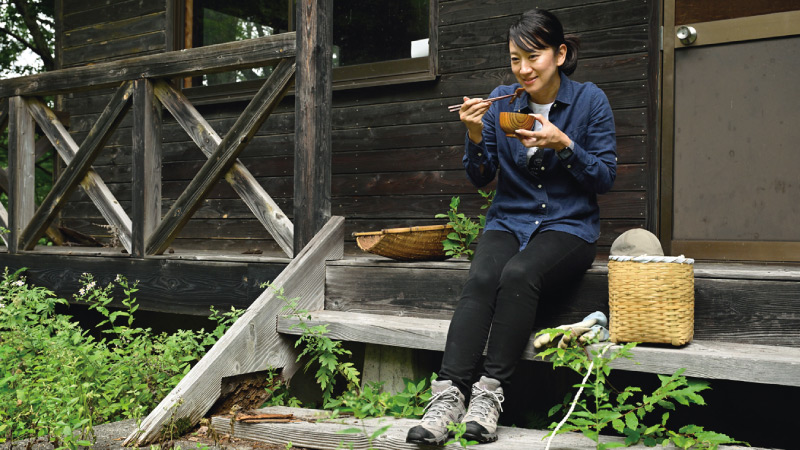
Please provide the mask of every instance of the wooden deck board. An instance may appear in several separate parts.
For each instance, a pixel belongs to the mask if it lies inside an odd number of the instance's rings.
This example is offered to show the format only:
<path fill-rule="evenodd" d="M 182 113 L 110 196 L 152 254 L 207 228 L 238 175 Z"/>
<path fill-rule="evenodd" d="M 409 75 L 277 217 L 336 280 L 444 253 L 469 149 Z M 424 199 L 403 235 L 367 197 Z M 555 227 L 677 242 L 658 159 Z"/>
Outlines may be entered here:
<path fill-rule="evenodd" d="M 617 359 L 614 363 L 614 368 L 640 372 L 671 374 L 680 368 L 685 368 L 685 376 L 709 379 L 720 379 L 800 387 L 800 349 L 796 348 L 733 343 L 696 341 L 680 348 L 649 345 L 640 345 L 633 349 L 634 360 Z M 316 311 L 305 321 L 308 326 L 327 324 L 329 337 L 334 339 L 428 350 L 443 351 L 450 320 L 365 314 L 331 311 Z M 299 329 L 291 327 L 300 321 L 295 317 L 278 318 L 278 332 L 286 334 L 300 334 Z M 522 358 L 533 360 L 536 354 L 530 341 Z"/>
<path fill-rule="evenodd" d="M 321 450 L 333 450 L 343 448 L 385 450 L 415 450 L 427 448 L 438 449 L 443 447 L 424 446 L 405 443 L 405 437 L 408 429 L 417 424 L 417 420 L 387 417 L 362 420 L 344 417 L 327 420 L 331 412 L 298 408 L 275 407 L 262 409 L 257 411 L 264 413 L 294 414 L 298 421 L 289 423 L 265 423 L 251 424 L 235 422 L 232 432 L 230 416 L 216 416 L 212 418 L 212 426 L 215 431 L 232 435 L 237 438 L 253 440 L 279 445 L 285 445 L 290 442 L 293 446 Z M 501 426 L 498 430 L 499 438 L 496 442 L 478 445 L 481 450 L 496 450 L 545 449 L 548 430 L 527 429 Z M 554 450 L 568 450 L 595 449 L 595 443 L 579 433 L 565 433 L 555 437 L 550 448 Z M 370 444 L 366 436 L 387 425 L 391 426 Z M 365 432 L 360 434 L 344 434 L 340 431 L 348 428 L 361 428 Z M 622 438 L 603 436 L 600 442 L 621 442 Z M 726 449 L 743 448 L 734 446 L 721 446 Z M 646 448 L 642 444 L 629 448 Z"/>

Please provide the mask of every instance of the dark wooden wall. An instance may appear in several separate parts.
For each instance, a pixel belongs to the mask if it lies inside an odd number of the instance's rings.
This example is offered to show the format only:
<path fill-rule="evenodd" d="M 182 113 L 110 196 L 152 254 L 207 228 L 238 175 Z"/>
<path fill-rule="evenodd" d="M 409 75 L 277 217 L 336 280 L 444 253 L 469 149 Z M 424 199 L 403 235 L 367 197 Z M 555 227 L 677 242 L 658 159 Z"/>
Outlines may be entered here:
<path fill-rule="evenodd" d="M 438 40 L 439 76 L 432 81 L 333 91 L 333 130 L 332 214 L 346 217 L 346 233 L 393 227 L 440 223 L 433 215 L 447 210 L 451 196 L 460 195 L 464 211 L 477 216 L 483 200 L 464 175 L 461 162 L 465 130 L 455 114 L 448 113 L 445 106 L 459 102 L 462 95 L 485 96 L 498 84 L 513 82 L 504 38 L 509 24 L 523 11 L 535 5 L 553 10 L 562 20 L 567 32 L 579 34 L 583 42 L 579 66 L 572 79 L 595 82 L 607 93 L 615 114 L 619 152 L 618 177 L 612 192 L 600 197 L 602 226 L 601 246 L 609 246 L 618 234 L 632 227 L 653 227 L 655 198 L 656 72 L 658 3 L 651 0 L 544 0 L 537 2 L 466 0 L 438 0 Z M 113 2 L 106 0 L 63 0 L 63 67 L 165 50 L 172 27 L 164 0 L 140 0 Z M 236 252 L 257 248 L 268 254 L 278 250 L 264 229 L 227 185 L 219 185 L 172 245 L 177 249 L 224 249 Z M 287 214 L 292 215 L 294 98 L 287 98 L 268 120 L 240 158 Z M 163 195 L 165 212 L 206 159 L 167 113 L 163 125 Z M 125 120 L 94 166 L 126 209 L 130 210 L 130 119 Z M 71 113 L 71 129 L 79 143 L 107 101 L 109 92 L 86 94 L 65 97 L 64 108 Z M 83 194 L 77 193 L 62 214 L 62 225 L 88 233 L 107 236 L 103 219 Z M 219 134 L 226 132 L 245 105 L 244 101 L 205 101 L 198 108 Z M 353 242 L 347 242 L 346 253 L 358 252 Z"/>

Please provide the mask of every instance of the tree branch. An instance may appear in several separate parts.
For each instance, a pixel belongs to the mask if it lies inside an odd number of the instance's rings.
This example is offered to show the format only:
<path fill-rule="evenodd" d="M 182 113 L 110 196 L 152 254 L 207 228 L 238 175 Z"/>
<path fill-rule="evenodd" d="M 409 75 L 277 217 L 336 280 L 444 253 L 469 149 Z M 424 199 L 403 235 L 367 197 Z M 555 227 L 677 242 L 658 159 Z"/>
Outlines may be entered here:
<path fill-rule="evenodd" d="M 55 62 L 50 51 L 50 47 L 35 16 L 31 16 L 31 13 L 25 0 L 11 0 L 22 17 L 30 33 L 33 40 L 34 46 L 27 45 L 40 56 L 45 66 L 45 70 L 50 71 L 55 69 Z"/>
<path fill-rule="evenodd" d="M 15 33 L 14 32 L 3 27 L 0 27 L 0 33 L 10 36 L 23 45 L 36 53 L 36 48 L 28 42 L 21 36 Z"/>

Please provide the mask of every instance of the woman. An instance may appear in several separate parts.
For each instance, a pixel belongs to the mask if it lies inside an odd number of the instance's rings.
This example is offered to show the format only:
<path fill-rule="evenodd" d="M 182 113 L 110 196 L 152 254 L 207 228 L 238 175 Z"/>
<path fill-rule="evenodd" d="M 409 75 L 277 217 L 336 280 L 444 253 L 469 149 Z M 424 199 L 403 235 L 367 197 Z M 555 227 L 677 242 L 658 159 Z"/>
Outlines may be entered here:
<path fill-rule="evenodd" d="M 447 424 L 466 422 L 465 438 L 482 442 L 494 441 L 504 391 L 532 333 L 540 294 L 544 288 L 573 281 L 587 270 L 594 260 L 599 232 L 599 217 L 596 195 L 610 190 L 616 175 L 616 143 L 612 111 L 604 93 L 593 84 L 573 82 L 568 77 L 577 66 L 577 40 L 565 37 L 559 20 L 546 10 L 533 10 L 525 13 L 509 29 L 508 39 L 511 67 L 518 84 L 496 87 L 491 98 L 513 93 L 521 87 L 525 90 L 516 99 L 491 102 L 465 97 L 459 115 L 467 130 L 464 164 L 469 179 L 480 188 L 498 177 L 496 193 L 460 299 L 450 325 L 439 379 L 433 382 L 431 402 L 420 424 L 408 431 L 407 442 L 442 445 L 448 437 Z M 506 137 L 498 122 L 500 111 L 530 112 L 537 119 L 533 130 L 516 130 L 516 137 Z M 483 348 L 488 348 L 485 360 L 481 363 Z M 464 400 L 470 397 L 468 411 Z"/>

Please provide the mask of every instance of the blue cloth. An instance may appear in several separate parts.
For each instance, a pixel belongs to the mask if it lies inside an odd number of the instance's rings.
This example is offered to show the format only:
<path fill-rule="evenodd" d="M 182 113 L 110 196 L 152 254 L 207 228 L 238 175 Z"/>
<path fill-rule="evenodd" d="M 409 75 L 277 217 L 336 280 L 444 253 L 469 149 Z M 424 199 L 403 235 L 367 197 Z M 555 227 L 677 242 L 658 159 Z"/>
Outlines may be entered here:
<path fill-rule="evenodd" d="M 600 234 L 599 213 L 596 196 L 610 190 L 616 176 L 616 141 L 613 115 L 606 95 L 595 84 L 574 82 L 562 73 L 560 87 L 548 119 L 573 141 L 573 155 L 562 161 L 553 148 L 538 149 L 528 164 L 527 149 L 516 137 L 507 137 L 499 125 L 499 112 L 530 112 L 528 105 L 529 97 L 526 92 L 512 104 L 505 100 L 495 101 L 484 116 L 483 142 L 474 145 L 467 135 L 465 154 L 463 161 L 468 177 L 476 187 L 484 187 L 497 176 L 496 196 L 486 216 L 486 230 L 500 230 L 512 233 L 517 237 L 522 251 L 535 231 L 555 230 L 570 233 L 590 243 L 596 242 Z M 498 86 L 491 94 L 491 98 L 513 93 L 520 84 Z"/>

